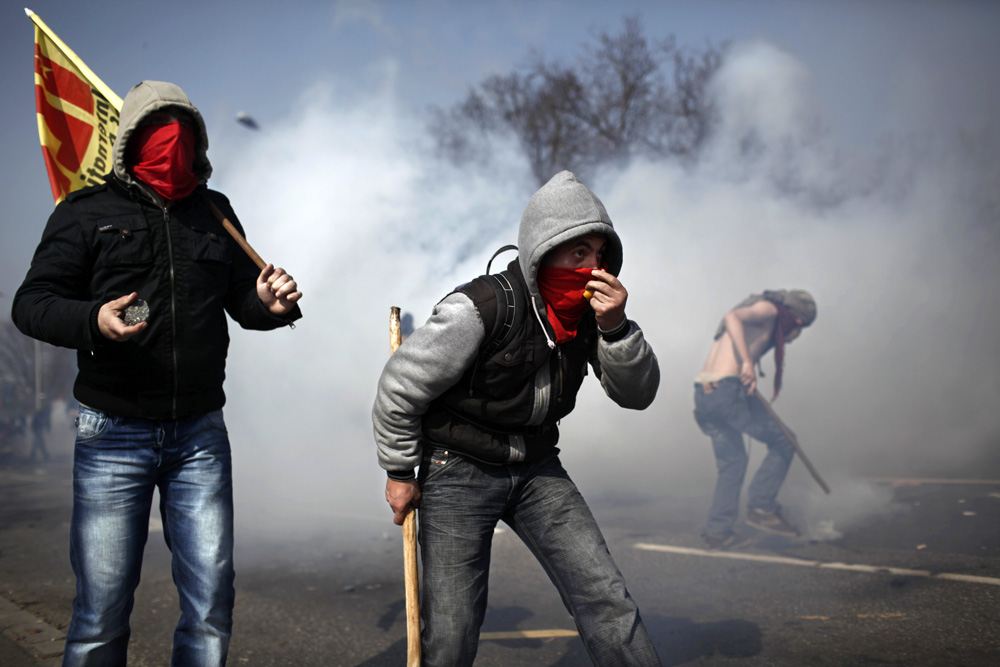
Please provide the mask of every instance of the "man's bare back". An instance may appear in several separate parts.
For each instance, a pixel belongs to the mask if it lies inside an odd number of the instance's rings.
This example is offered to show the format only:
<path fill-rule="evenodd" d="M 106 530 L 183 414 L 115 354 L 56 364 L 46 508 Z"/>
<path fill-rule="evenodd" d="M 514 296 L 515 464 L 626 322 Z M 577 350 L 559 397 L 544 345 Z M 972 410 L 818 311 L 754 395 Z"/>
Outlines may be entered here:
<path fill-rule="evenodd" d="M 737 308 L 727 313 L 724 318 L 725 332 L 714 341 L 706 361 L 699 376 L 700 380 L 709 381 L 731 376 L 738 376 L 748 388 L 748 393 L 752 393 L 756 387 L 756 374 L 753 368 L 763 353 L 767 350 L 778 314 L 778 308 L 770 301 L 762 300 L 749 306 Z M 800 329 L 795 329 L 786 336 L 786 342 L 790 342 L 797 336 Z"/>

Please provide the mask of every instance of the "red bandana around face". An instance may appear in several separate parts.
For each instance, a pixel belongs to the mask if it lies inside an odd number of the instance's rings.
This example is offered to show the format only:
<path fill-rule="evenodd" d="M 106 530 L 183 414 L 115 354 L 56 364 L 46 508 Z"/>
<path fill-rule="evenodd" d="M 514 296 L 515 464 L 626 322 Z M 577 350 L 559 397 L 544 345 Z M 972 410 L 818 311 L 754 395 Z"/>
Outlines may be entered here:
<path fill-rule="evenodd" d="M 198 185 L 198 178 L 193 169 L 196 139 L 193 130 L 176 121 L 166 123 L 152 123 L 138 128 L 129 141 L 131 171 L 134 176 L 148 185 L 161 196 L 169 200 L 182 199 L 191 193 Z"/>
<path fill-rule="evenodd" d="M 546 266 L 541 266 L 538 272 L 537 283 L 542 297 L 546 304 L 547 317 L 556 335 L 556 343 L 563 343 L 573 339 L 576 334 L 579 321 L 587 311 L 590 303 L 583 296 L 587 283 L 593 279 L 592 268 L 571 269 Z"/>

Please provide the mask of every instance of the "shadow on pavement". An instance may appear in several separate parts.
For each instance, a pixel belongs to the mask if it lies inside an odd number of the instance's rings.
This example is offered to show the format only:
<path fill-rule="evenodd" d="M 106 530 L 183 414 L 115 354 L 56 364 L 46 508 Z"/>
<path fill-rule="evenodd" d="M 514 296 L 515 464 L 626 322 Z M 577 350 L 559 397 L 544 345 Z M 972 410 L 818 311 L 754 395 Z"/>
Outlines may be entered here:
<path fill-rule="evenodd" d="M 643 618 L 664 667 L 681 665 L 718 655 L 730 659 L 748 658 L 758 655 L 763 650 L 762 633 L 758 625 L 749 621 L 737 619 L 708 623 L 696 623 L 684 618 L 673 618 L 654 615 Z M 406 641 L 404 637 L 379 654 L 357 665 L 357 667 L 376 667 L 404 664 L 406 659 Z M 551 667 L 575 667 L 592 664 L 581 640 L 575 638 L 570 641 L 566 651 L 555 663 Z M 548 642 L 544 639 L 526 639 L 491 640 L 509 649 L 522 650 L 526 653 L 517 664 L 535 664 L 530 661 L 530 652 L 541 648 Z M 487 614 L 493 624 L 503 621 L 503 627 L 516 628 L 517 624 L 509 625 L 512 619 L 524 619 L 533 615 L 527 610 L 518 606 L 491 610 Z M 489 632 L 487 621 L 482 632 Z"/>
<path fill-rule="evenodd" d="M 708 658 L 717 654 L 726 658 L 748 658 L 759 654 L 763 650 L 762 632 L 756 623 L 740 619 L 736 619 L 707 623 L 696 623 L 684 618 L 671 618 L 653 615 L 644 619 L 648 631 L 652 637 L 663 666 L 684 664 L 700 658 Z"/>

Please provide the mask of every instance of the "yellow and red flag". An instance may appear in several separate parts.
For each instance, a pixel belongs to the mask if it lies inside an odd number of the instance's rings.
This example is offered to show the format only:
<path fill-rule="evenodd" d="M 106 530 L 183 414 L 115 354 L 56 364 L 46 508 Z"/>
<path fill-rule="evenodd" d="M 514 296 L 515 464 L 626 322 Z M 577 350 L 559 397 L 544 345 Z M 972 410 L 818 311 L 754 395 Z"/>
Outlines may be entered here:
<path fill-rule="evenodd" d="M 42 150 L 55 202 L 60 202 L 69 193 L 82 187 L 101 182 L 101 177 L 112 169 L 112 149 L 118 130 L 119 116 L 122 100 L 95 75 L 48 27 L 37 15 L 26 8 L 26 13 L 35 25 L 34 71 L 37 119 Z"/>

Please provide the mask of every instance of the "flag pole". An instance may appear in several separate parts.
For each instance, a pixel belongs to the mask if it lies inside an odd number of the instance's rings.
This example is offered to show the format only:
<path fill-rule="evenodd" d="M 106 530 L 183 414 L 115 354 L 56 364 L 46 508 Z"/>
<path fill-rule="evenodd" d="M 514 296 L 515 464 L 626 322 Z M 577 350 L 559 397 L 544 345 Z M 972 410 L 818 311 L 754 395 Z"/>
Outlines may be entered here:
<path fill-rule="evenodd" d="M 421 651 L 419 605 L 419 589 L 417 565 L 416 536 L 416 511 L 411 508 L 404 518 L 403 527 L 405 607 L 406 613 L 407 641 L 407 667 L 419 667 L 421 662 Z M 401 327 L 400 308 L 393 306 L 390 310 L 390 354 L 394 353 L 401 343 Z"/>
<path fill-rule="evenodd" d="M 123 100 L 116 94 L 98 77 L 90 69 L 45 23 L 39 16 L 26 7 L 24 11 L 29 18 L 65 55 L 94 85 L 103 96 L 120 112 Z"/>

